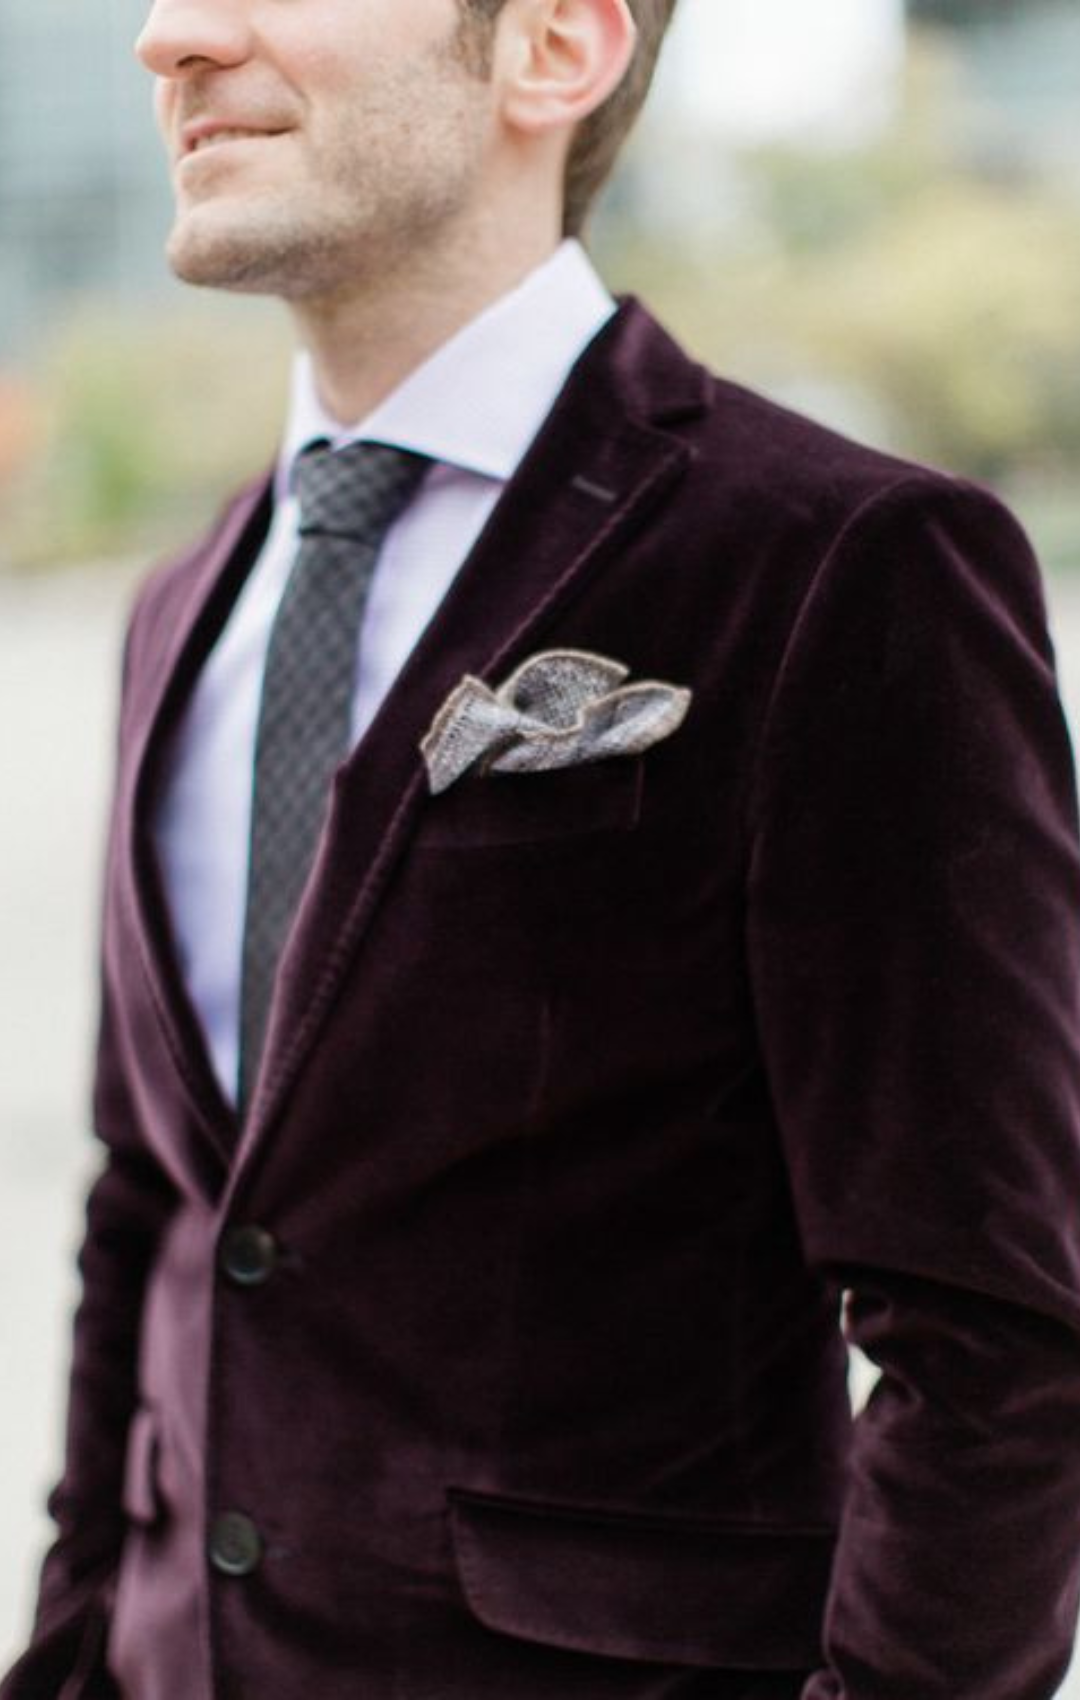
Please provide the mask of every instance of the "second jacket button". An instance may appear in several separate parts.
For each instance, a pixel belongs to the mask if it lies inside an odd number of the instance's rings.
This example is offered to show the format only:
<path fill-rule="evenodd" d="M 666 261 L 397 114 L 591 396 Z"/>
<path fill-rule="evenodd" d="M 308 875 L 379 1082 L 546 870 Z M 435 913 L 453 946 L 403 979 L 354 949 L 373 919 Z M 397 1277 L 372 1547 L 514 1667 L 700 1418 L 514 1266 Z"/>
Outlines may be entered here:
<path fill-rule="evenodd" d="M 256 1225 L 243 1225 L 229 1229 L 223 1239 L 220 1252 L 220 1265 L 225 1275 L 236 1285 L 250 1287 L 262 1285 L 272 1276 L 278 1261 L 278 1246 L 273 1236 L 265 1229 Z"/>

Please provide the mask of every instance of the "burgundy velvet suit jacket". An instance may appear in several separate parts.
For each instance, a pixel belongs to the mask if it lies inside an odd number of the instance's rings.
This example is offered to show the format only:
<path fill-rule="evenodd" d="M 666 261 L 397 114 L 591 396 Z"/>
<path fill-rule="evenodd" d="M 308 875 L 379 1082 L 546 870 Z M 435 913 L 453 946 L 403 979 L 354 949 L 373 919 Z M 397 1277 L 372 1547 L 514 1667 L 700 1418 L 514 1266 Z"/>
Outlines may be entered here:
<path fill-rule="evenodd" d="M 1015 522 L 983 491 L 856 446 L 700 370 L 632 303 L 591 346 L 373 726 L 337 777 L 324 838 L 282 968 L 261 1077 L 242 1127 L 217 1091 L 172 942 L 148 828 L 170 732 L 258 547 L 269 512 L 265 483 L 241 496 L 206 542 L 149 580 L 130 627 L 104 929 L 104 1006 L 95 1113 L 107 1161 L 90 1199 L 71 1393 L 69 1447 L 33 1646 L 0 1690 L 4 1700 L 165 1700 L 728 1700 L 804 1693 L 806 1700 L 1048 1700 L 1069 1656 L 1080 1550 L 1080 876 L 1072 773 L 1035 565 Z M 594 650 L 694 693 L 683 728 L 644 754 L 555 773 L 465 779 L 432 798 L 417 746 L 441 702 L 467 671 L 498 683 L 526 656 L 551 646 Z M 846 1327 L 884 1372 L 868 1411 L 851 1430 L 838 1299 L 847 1290 Z M 250 1518 L 261 1547 L 248 1575 L 223 1575 L 207 1551 L 224 1513 Z M 260 1285 L 239 1284 L 221 1264 L 224 1235 L 256 1224 L 275 1250 Z"/>

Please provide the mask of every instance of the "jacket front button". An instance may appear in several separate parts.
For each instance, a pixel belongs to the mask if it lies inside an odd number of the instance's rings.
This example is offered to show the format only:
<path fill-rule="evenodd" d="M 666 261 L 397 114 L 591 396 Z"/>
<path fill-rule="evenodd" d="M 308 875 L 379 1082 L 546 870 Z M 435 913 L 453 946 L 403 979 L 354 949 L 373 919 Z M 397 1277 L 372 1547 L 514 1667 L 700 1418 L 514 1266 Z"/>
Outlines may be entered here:
<path fill-rule="evenodd" d="M 255 1224 L 232 1227 L 224 1236 L 220 1250 L 220 1264 L 225 1275 L 236 1285 L 247 1287 L 260 1286 L 270 1279 L 278 1262 L 278 1247 L 273 1235 Z"/>
<path fill-rule="evenodd" d="M 250 1518 L 240 1513 L 228 1513 L 216 1518 L 210 1531 L 209 1554 L 211 1564 L 220 1574 L 232 1577 L 246 1577 L 254 1573 L 261 1562 L 263 1554 L 263 1543 L 257 1528 Z"/>

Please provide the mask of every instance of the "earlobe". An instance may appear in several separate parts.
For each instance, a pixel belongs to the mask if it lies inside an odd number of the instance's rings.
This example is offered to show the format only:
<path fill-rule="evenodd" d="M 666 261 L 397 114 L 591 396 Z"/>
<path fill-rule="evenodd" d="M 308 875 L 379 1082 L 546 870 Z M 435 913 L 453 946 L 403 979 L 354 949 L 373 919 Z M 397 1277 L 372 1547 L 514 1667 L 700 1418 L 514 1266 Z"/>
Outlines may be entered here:
<path fill-rule="evenodd" d="M 633 57 L 637 32 L 626 0 L 525 0 L 514 8 L 504 58 L 503 111 L 507 122 L 523 133 L 539 134 L 577 125 L 598 108 L 621 82 Z"/>

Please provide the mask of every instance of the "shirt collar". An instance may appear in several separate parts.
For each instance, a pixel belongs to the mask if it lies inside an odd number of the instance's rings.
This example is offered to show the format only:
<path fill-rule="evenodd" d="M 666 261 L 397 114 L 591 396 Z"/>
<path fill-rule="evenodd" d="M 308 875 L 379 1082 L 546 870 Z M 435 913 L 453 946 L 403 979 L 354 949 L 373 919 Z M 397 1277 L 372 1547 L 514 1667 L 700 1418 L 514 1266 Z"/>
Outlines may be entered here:
<path fill-rule="evenodd" d="M 328 439 L 337 447 L 359 439 L 389 442 L 441 462 L 503 482 L 510 478 L 545 419 L 578 358 L 616 308 L 580 244 L 568 239 L 518 286 L 476 316 L 411 373 L 364 420 L 347 427 L 329 417 L 318 398 L 310 358 L 302 352 L 295 359 L 287 429 L 276 478 L 279 497 L 287 487 L 291 464 L 305 444 L 316 438 Z"/>

